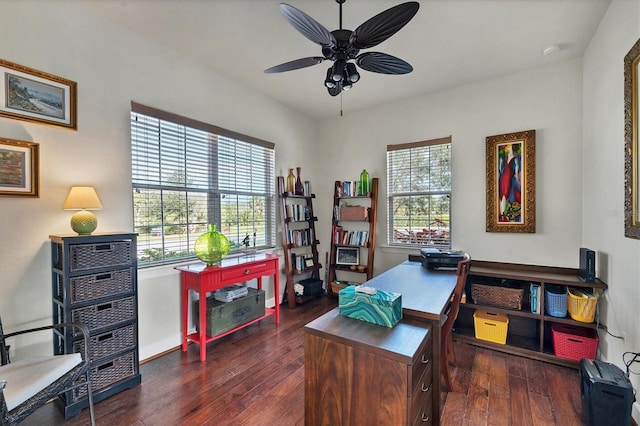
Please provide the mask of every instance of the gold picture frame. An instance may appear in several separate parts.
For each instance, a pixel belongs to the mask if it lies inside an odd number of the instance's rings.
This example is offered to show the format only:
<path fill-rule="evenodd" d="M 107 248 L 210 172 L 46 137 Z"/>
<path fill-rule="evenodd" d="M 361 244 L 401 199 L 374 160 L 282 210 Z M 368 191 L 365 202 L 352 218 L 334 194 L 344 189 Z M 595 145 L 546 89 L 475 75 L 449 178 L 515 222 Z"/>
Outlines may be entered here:
<path fill-rule="evenodd" d="M 0 138 L 0 195 L 18 196 L 39 197 L 39 144 L 35 143 L 8 139 Z"/>
<path fill-rule="evenodd" d="M 536 228 L 535 207 L 535 129 L 512 133 L 486 137 L 486 232 L 535 233 Z"/>
<path fill-rule="evenodd" d="M 639 135 L 640 109 L 639 103 L 640 93 L 640 38 L 630 50 L 624 58 L 624 105 L 625 161 L 624 165 L 625 181 L 625 199 L 624 203 L 625 219 L 625 237 L 640 239 L 640 220 L 639 216 L 640 206 L 640 190 L 638 180 L 638 155 L 640 155 L 640 139 Z"/>
<path fill-rule="evenodd" d="M 0 59 L 0 116 L 27 121 L 38 122 L 77 130 L 77 83 L 73 81 L 8 61 Z"/>

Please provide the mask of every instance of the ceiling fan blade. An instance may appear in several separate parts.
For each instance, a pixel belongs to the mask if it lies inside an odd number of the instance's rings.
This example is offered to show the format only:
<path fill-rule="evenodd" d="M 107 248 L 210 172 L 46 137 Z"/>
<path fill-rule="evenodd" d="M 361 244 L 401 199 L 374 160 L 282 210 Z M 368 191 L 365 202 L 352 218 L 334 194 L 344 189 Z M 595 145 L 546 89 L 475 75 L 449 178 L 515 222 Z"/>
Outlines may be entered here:
<path fill-rule="evenodd" d="M 367 52 L 358 56 L 355 61 L 358 66 L 367 71 L 385 74 L 406 74 L 411 72 L 413 68 L 410 64 L 394 56 L 379 52 Z"/>
<path fill-rule="evenodd" d="M 310 16 L 296 8 L 285 3 L 281 3 L 280 8 L 282 15 L 288 20 L 290 24 L 306 37 L 313 42 L 323 46 L 333 47 L 336 43 L 334 36 L 323 26 Z"/>
<path fill-rule="evenodd" d="M 291 61 L 278 65 L 272 67 L 264 70 L 264 73 L 276 73 L 288 71 L 295 70 L 315 65 L 320 63 L 326 59 L 323 57 L 307 57 Z"/>
<path fill-rule="evenodd" d="M 351 37 L 351 44 L 358 49 L 364 49 L 374 47 L 389 38 L 409 22 L 415 15 L 420 7 L 418 2 L 413 1 L 401 4 L 386 10 L 371 18 L 355 29 Z"/>

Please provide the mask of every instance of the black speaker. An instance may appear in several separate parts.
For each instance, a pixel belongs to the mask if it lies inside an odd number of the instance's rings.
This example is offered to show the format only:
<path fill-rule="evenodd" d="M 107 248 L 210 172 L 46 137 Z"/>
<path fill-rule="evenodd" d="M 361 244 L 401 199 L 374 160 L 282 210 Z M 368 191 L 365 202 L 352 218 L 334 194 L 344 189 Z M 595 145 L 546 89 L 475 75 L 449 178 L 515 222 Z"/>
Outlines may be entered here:
<path fill-rule="evenodd" d="M 579 277 L 582 281 L 587 282 L 595 282 L 596 278 L 595 271 L 595 251 L 585 248 L 580 248 L 579 267 Z"/>

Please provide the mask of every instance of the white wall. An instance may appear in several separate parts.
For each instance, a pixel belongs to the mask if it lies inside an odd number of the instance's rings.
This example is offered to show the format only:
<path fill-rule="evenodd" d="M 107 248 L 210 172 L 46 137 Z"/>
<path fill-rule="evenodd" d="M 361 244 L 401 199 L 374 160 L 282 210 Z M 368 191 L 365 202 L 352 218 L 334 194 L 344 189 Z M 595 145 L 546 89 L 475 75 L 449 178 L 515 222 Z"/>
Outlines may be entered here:
<path fill-rule="evenodd" d="M 324 144 L 324 156 L 320 160 L 325 165 L 326 175 L 339 180 L 356 179 L 363 167 L 380 179 L 378 214 L 378 244 L 386 244 L 386 145 L 432 139 L 451 135 L 453 149 L 452 248 L 468 251 L 474 259 L 576 267 L 581 236 L 582 140 L 582 86 L 581 59 L 573 59 L 564 62 L 459 87 L 433 94 L 360 112 L 346 113 L 344 117 L 320 123 L 318 140 Z M 486 136 L 536 129 L 536 234 L 487 233 L 485 217 L 485 158 Z M 406 260 L 408 252 L 383 247 L 376 252 L 374 272 L 378 273 Z M 316 207 L 320 220 L 318 228 L 323 250 L 327 249 L 330 232 L 331 202 L 326 202 Z M 333 182 L 326 179 L 316 185 L 319 200 L 331 200 Z"/>
<path fill-rule="evenodd" d="M 624 340 L 617 339 L 600 332 L 600 347 L 604 359 L 617 365 L 623 369 L 622 355 L 624 351 L 640 352 L 640 332 L 638 310 L 640 303 L 640 241 L 624 237 L 624 84 L 623 63 L 624 57 L 640 36 L 640 1 L 614 0 L 603 19 L 584 56 L 584 105 L 583 130 L 584 134 L 583 155 L 583 214 L 582 245 L 597 251 L 597 274 L 610 286 L 605 295 L 606 303 L 601 304 L 603 319 L 613 334 L 626 336 Z M 640 403 L 634 404 L 634 419 L 640 423 Z M 637 375 L 630 375 L 635 389 L 640 388 L 640 381 Z M 640 365 L 635 364 L 632 369 L 640 372 Z"/>
<path fill-rule="evenodd" d="M 69 221 L 71 212 L 63 211 L 62 204 L 70 186 L 83 184 L 95 186 L 104 208 L 97 213 L 99 223 L 97 232 L 132 231 L 129 125 L 130 101 L 135 101 L 276 143 L 276 172 L 300 165 L 311 180 L 310 163 L 299 163 L 314 146 L 315 122 L 266 98 L 227 77 L 187 62 L 123 28 L 118 28 L 83 10 L 81 3 L 76 1 L 35 1 L 0 3 L 0 58 L 78 82 L 78 131 L 20 121 L 0 118 L 0 137 L 40 143 L 40 198 L 0 197 L 0 311 L 7 331 L 23 325 L 51 322 L 51 288 L 49 234 L 70 233 Z M 141 271 L 139 308 L 141 359 L 179 344 L 178 277 L 171 268 Z M 41 350 L 51 351 L 48 337 Z"/>
<path fill-rule="evenodd" d="M 0 6 L 0 50 L 2 58 L 78 82 L 78 131 L 0 118 L 0 137 L 37 142 L 41 147 L 40 199 L 0 197 L 0 310 L 8 330 L 24 324 L 49 323 L 51 312 L 49 234 L 69 233 L 69 213 L 60 208 L 70 185 L 83 184 L 95 185 L 105 208 L 98 213 L 100 231 L 132 230 L 128 112 L 131 100 L 177 113 L 276 143 L 276 164 L 279 175 L 289 167 L 302 166 L 303 175 L 314 187 L 322 259 L 328 248 L 333 180 L 356 179 L 363 168 L 381 179 L 378 228 L 379 244 L 385 243 L 386 145 L 453 136 L 453 245 L 479 259 L 576 267 L 578 247 L 587 246 L 598 251 L 598 273 L 609 285 L 602 315 L 612 331 L 627 334 L 624 343 L 602 335 L 602 357 L 621 366 L 621 352 L 640 350 L 637 310 L 640 300 L 639 241 L 623 238 L 623 197 L 622 58 L 640 35 L 640 6 L 636 0 L 614 0 L 584 58 L 567 61 L 374 108 L 315 123 L 230 79 L 190 63 L 126 30 L 84 12 L 76 1 L 61 0 L 54 2 L 3 2 Z M 529 235 L 485 233 L 485 137 L 528 129 L 536 129 L 537 231 Z M 179 344 L 178 278 L 172 268 L 159 268 L 140 272 L 140 331 L 142 359 Z M 376 274 L 406 259 L 407 252 L 382 247 L 376 251 Z"/>

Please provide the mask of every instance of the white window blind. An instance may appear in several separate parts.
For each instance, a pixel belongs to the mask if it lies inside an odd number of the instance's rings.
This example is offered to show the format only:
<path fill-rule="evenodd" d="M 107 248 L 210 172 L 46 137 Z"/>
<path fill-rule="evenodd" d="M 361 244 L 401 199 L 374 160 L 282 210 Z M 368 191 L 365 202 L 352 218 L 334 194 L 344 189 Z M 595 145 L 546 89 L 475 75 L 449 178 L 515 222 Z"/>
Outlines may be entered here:
<path fill-rule="evenodd" d="M 197 238 L 208 229 L 208 224 L 212 224 L 230 240 L 233 252 L 244 248 L 243 241 L 248 243 L 250 248 L 260 249 L 275 246 L 275 207 L 274 144 L 246 136 L 211 125 L 141 105 L 132 102 L 131 121 L 131 144 L 134 228 L 138 235 L 138 261 L 141 266 L 173 262 L 194 257 L 193 246 Z"/>
<path fill-rule="evenodd" d="M 451 195 L 451 137 L 413 143 L 387 146 L 388 221 L 387 234 L 389 245 L 432 247 L 446 249 L 451 248 L 451 226 L 450 217 Z"/>

